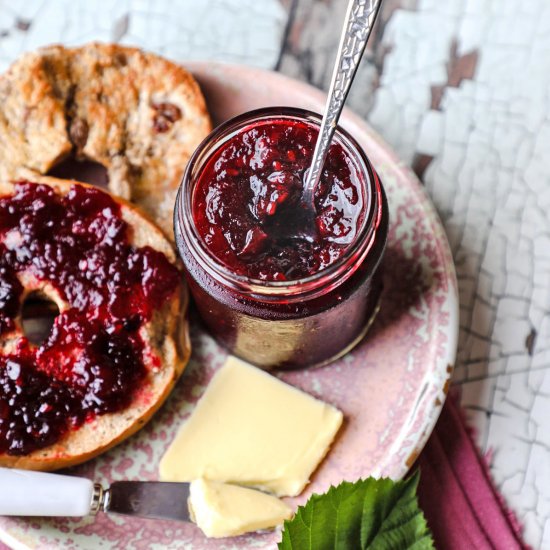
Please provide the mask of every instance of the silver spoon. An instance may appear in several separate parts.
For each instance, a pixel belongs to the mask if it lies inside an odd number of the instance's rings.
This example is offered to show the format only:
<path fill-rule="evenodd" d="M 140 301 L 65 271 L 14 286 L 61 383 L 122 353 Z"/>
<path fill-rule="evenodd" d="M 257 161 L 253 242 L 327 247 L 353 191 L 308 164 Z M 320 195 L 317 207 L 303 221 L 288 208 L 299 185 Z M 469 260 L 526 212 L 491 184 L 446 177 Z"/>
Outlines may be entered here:
<path fill-rule="evenodd" d="M 348 7 L 328 95 L 326 106 L 314 152 L 311 165 L 307 173 L 302 196 L 302 204 L 309 210 L 314 209 L 314 193 L 320 179 L 324 163 L 345 102 L 379 10 L 382 0 L 350 0 Z"/>

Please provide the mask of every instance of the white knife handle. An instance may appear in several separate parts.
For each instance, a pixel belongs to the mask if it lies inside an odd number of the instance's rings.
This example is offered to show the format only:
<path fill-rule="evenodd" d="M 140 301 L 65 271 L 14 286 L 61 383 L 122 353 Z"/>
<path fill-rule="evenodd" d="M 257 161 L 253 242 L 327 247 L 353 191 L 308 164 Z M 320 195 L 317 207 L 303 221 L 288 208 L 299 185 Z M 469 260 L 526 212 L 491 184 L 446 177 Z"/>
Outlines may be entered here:
<path fill-rule="evenodd" d="M 85 516 L 90 514 L 94 485 L 90 480 L 76 477 L 13 469 L 0 468 L 0 515 L 13 516 Z"/>

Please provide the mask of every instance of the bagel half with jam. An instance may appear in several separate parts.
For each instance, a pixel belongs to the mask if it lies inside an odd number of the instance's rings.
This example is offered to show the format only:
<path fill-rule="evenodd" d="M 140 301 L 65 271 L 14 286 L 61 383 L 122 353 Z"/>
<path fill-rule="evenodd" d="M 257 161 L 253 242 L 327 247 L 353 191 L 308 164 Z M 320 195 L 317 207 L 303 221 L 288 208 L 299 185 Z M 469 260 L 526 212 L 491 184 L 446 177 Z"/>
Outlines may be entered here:
<path fill-rule="evenodd" d="M 32 179 L 43 175 L 82 179 L 82 168 L 55 172 L 67 158 L 94 161 L 107 169 L 108 191 L 140 206 L 173 240 L 172 215 L 176 193 L 188 160 L 195 149 L 211 130 L 211 124 L 202 93 L 190 73 L 180 66 L 161 57 L 138 49 L 114 44 L 91 43 L 77 48 L 66 48 L 60 45 L 50 46 L 21 56 L 0 79 L 0 180 Z"/>
<path fill-rule="evenodd" d="M 107 450 L 141 428 L 167 397 L 191 355 L 186 318 L 187 294 L 172 245 L 159 228 L 134 206 L 99 189 L 73 181 L 36 177 L 34 182 L 0 183 L 0 466 L 42 470 L 53 470 L 81 463 Z M 42 343 L 34 345 L 24 335 L 21 314 L 23 303 L 34 296 L 54 302 L 59 312 L 48 335 Z"/>

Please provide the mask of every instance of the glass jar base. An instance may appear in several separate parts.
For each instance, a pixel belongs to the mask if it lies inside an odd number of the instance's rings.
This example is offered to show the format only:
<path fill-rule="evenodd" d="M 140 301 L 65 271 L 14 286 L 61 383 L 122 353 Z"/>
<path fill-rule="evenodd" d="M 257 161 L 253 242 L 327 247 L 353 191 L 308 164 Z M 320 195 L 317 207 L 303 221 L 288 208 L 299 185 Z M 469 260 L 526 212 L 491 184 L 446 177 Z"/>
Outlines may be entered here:
<path fill-rule="evenodd" d="M 377 315 L 380 310 L 381 298 L 379 298 L 369 319 L 359 334 L 350 343 L 337 353 L 331 357 L 320 362 L 304 367 L 296 367 L 299 368 L 316 368 L 324 366 L 336 361 L 349 353 L 363 341 L 370 329 Z"/>
<path fill-rule="evenodd" d="M 333 355 L 328 358 L 321 361 L 309 364 L 292 366 L 288 364 L 283 365 L 269 366 L 263 364 L 259 364 L 250 359 L 250 357 L 244 357 L 234 350 L 229 349 L 229 353 L 265 371 L 276 371 L 295 370 L 317 368 L 327 365 L 336 361 L 346 355 L 350 352 L 363 341 L 370 329 L 381 307 L 381 297 L 379 297 L 369 318 L 357 336 L 343 348 Z M 223 341 L 218 343 L 224 345 Z"/>

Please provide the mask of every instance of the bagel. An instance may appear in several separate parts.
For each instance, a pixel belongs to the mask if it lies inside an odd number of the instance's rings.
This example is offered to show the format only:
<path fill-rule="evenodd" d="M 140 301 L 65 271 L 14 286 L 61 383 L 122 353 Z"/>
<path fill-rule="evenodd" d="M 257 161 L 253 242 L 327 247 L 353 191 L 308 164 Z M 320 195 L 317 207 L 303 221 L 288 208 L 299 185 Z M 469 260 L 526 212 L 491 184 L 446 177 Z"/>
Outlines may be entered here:
<path fill-rule="evenodd" d="M 0 79 L 0 180 L 27 179 L 31 181 L 40 175 L 51 175 L 62 160 L 72 157 L 94 161 L 104 166 L 107 171 L 109 191 L 140 206 L 173 240 L 172 215 L 176 192 L 188 160 L 199 143 L 212 130 L 204 99 L 197 83 L 185 69 L 161 57 L 132 48 L 113 44 L 92 43 L 72 49 L 57 45 L 22 55 Z M 82 172 L 61 175 L 81 179 Z"/>
<path fill-rule="evenodd" d="M 32 182 L 0 183 L 0 466 L 40 470 L 53 470 L 79 464 L 109 449 L 141 428 L 167 397 L 188 361 L 190 350 L 187 322 L 182 313 L 187 309 L 187 291 L 177 264 L 173 248 L 160 229 L 135 207 L 94 187 L 76 182 L 44 177 Z M 22 303 L 30 293 L 39 293 L 56 303 L 60 313 L 47 340 L 39 346 L 32 345 L 23 335 L 21 313 Z M 22 433 L 29 453 L 13 438 Z M 49 441 L 53 427 L 59 432 L 57 441 Z M 64 422 L 68 425 L 58 431 L 56 422 Z M 21 419 L 30 416 L 31 428 Z"/>

